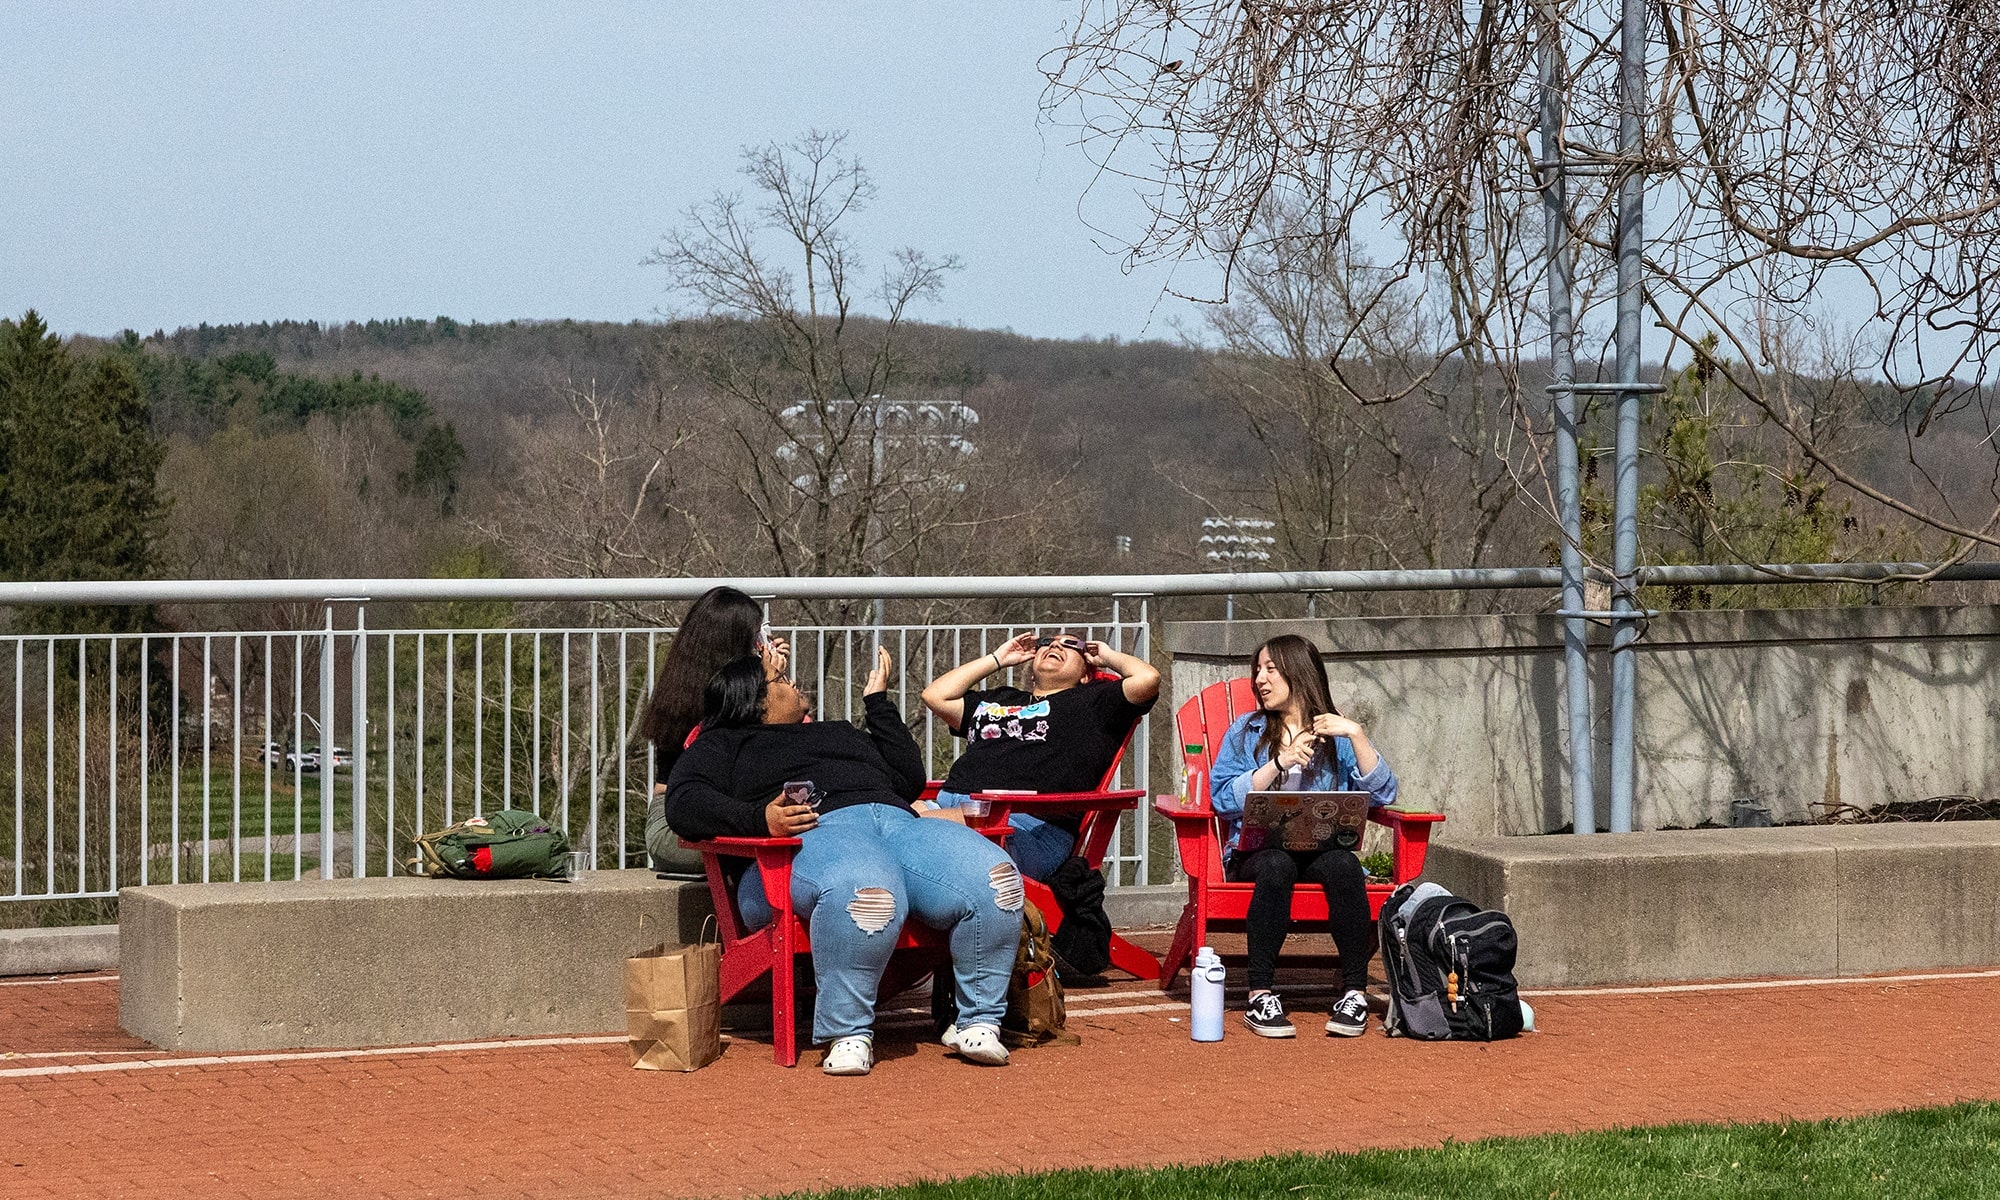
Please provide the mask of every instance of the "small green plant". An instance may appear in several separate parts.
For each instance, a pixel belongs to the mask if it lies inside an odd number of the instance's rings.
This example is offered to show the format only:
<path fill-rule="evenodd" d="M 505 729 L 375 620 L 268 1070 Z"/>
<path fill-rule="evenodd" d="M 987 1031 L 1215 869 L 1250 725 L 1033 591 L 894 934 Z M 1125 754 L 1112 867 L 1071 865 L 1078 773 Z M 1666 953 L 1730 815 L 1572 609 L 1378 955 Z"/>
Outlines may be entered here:
<path fill-rule="evenodd" d="M 1391 878 L 1392 860 L 1390 853 L 1382 850 L 1362 856 L 1361 863 L 1371 880 L 1387 881 Z"/>

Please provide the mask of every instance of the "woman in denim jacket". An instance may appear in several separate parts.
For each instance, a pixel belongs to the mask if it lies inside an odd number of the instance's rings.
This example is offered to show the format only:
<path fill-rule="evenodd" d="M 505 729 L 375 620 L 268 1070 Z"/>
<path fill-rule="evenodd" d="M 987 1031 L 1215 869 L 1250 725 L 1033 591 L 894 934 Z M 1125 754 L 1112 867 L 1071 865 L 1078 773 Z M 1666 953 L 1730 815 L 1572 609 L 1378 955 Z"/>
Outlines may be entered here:
<path fill-rule="evenodd" d="M 1366 969 L 1376 947 L 1376 928 L 1369 912 L 1365 872 L 1353 850 L 1333 848 L 1310 854 L 1271 847 L 1244 854 L 1238 848 L 1242 811 L 1250 791 L 1365 791 L 1377 806 L 1395 802 L 1397 779 L 1359 724 L 1339 714 L 1331 700 L 1323 658 L 1313 643 L 1295 635 L 1281 635 L 1262 644 L 1253 657 L 1253 680 L 1261 708 L 1237 718 L 1222 737 L 1210 776 L 1210 802 L 1225 824 L 1224 861 L 1226 877 L 1232 882 L 1255 881 L 1247 922 L 1249 1004 L 1245 1022 L 1259 1036 L 1289 1038 L 1296 1033 L 1273 986 L 1277 958 L 1289 930 L 1292 889 L 1302 879 L 1318 884 L 1326 892 L 1330 933 L 1338 951 L 1344 991 L 1324 1027 L 1329 1035 L 1358 1036 L 1367 1028 Z"/>

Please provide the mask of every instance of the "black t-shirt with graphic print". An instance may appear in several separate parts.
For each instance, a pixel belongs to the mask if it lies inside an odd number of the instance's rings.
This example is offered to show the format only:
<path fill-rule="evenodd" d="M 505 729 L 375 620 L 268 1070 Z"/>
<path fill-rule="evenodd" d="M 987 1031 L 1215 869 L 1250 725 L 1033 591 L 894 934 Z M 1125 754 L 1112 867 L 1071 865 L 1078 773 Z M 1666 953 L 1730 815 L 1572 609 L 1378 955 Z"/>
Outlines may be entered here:
<path fill-rule="evenodd" d="M 1030 692 L 1010 687 L 966 692 L 961 726 L 951 732 L 966 739 L 968 747 L 953 765 L 943 785 L 946 791 L 970 793 L 988 789 L 1081 792 L 1095 790 L 1134 724 L 1152 708 L 1153 699 L 1136 704 L 1125 698 L 1120 680 L 1086 682 L 1036 700 Z"/>

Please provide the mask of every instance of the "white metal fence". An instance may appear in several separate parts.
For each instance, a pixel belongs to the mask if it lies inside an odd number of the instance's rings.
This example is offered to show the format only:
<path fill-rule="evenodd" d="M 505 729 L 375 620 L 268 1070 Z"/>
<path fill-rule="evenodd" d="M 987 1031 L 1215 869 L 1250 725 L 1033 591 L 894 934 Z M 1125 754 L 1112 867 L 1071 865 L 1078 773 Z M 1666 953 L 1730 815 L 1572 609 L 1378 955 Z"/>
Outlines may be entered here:
<path fill-rule="evenodd" d="M 1 637 L 0 714 L 0 795 L 13 794 L 13 820 L 0 828 L 1 903 L 107 898 L 125 884 L 398 872 L 411 835 L 496 806 L 525 805 L 558 819 L 601 866 L 639 866 L 653 767 L 635 726 L 671 630 L 664 628 L 365 629 L 357 601 L 645 603 L 692 599 L 717 581 L 694 579 L 274 579 L 0 583 L 0 607 L 232 603 L 326 603 L 329 623 L 316 631 Z M 794 601 L 881 599 L 1002 601 L 1052 597 L 1101 605 L 1106 618 L 1082 630 L 1148 656 L 1148 597 L 1515 589 L 1555 593 L 1563 579 L 1554 567 L 1085 576 L 770 578 L 731 581 L 748 593 Z M 917 717 L 933 774 L 950 761 L 949 735 L 911 705 L 922 681 L 1034 624 L 791 626 L 797 674 L 814 688 L 821 716 L 852 717 L 878 634 L 898 654 L 904 715 Z M 2000 561 L 1959 563 L 1706 564 L 1640 567 L 1630 587 L 2000 582 Z M 1145 806 L 1123 826 L 1109 861 L 1113 883 L 1162 882 Z M 1137 733 L 1120 782 L 1145 789 L 1155 714 Z M 351 626 L 335 627 L 334 612 L 353 613 Z"/>
<path fill-rule="evenodd" d="M 370 629 L 362 607 L 343 604 L 315 631 L 0 637 L 1 702 L 9 709 L 0 721 L 0 794 L 12 794 L 13 818 L 0 832 L 0 902 L 109 897 L 124 885 L 406 873 L 412 836 L 498 807 L 528 808 L 549 817 L 602 867 L 644 867 L 645 808 L 657 778 L 640 722 L 672 628 Z M 930 678 L 1039 625 L 780 626 L 792 646 L 794 675 L 811 691 L 819 719 L 854 719 L 878 639 L 897 659 L 895 696 L 937 778 L 956 755 L 949 732 L 923 708 L 917 694 Z M 1149 812 L 1143 805 L 1122 828 L 1106 868 L 1112 883 L 1154 883 Z M 1102 621 L 1061 625 L 1146 657 L 1150 649 L 1144 601 L 1112 602 Z M 1124 787 L 1148 787 L 1148 723 L 1142 723 L 1121 769 Z"/>

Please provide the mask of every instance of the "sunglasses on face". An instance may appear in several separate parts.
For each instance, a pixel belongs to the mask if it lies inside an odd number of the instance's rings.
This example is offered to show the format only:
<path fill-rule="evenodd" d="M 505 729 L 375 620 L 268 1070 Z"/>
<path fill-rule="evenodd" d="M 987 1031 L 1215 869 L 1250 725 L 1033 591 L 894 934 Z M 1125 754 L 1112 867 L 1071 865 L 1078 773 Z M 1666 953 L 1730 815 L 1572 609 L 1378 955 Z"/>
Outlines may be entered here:
<path fill-rule="evenodd" d="M 1085 644 L 1078 638 L 1071 636 L 1045 636 L 1037 639 L 1036 644 L 1038 649 L 1054 646 L 1081 654 L 1085 653 Z"/>

